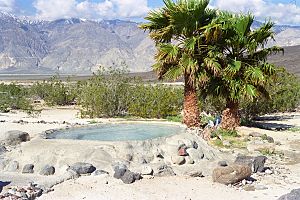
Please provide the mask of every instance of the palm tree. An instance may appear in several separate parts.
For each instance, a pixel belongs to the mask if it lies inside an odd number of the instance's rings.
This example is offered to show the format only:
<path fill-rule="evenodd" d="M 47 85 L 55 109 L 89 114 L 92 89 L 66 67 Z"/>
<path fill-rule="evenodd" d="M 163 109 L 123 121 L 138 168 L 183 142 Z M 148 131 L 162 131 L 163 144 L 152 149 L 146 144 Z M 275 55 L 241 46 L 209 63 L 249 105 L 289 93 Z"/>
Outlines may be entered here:
<path fill-rule="evenodd" d="M 222 67 L 222 73 L 216 76 L 212 76 L 207 88 L 207 93 L 217 96 L 223 96 L 226 100 L 226 108 L 222 113 L 222 128 L 228 130 L 233 130 L 240 125 L 239 106 L 240 100 L 243 99 L 252 100 L 261 96 L 268 97 L 269 95 L 266 89 L 268 84 L 276 74 L 276 69 L 274 65 L 267 62 L 267 56 L 283 51 L 283 49 L 275 46 L 267 48 L 265 46 L 269 40 L 273 39 L 274 33 L 272 30 L 274 24 L 270 22 L 266 22 L 262 26 L 255 30 L 251 28 L 255 18 L 249 14 L 245 15 L 241 14 L 237 15 L 225 12 L 220 12 L 218 17 L 209 25 L 206 28 L 205 34 L 208 36 L 211 35 L 218 35 L 218 41 L 210 48 L 209 59 L 219 62 Z"/>
<path fill-rule="evenodd" d="M 199 126 L 199 122 L 200 114 L 198 104 L 197 88 L 209 80 L 206 70 L 203 64 L 207 49 L 206 40 L 202 36 L 203 30 L 202 28 L 208 25 L 216 15 L 216 11 L 208 8 L 209 0 L 178 0 L 175 2 L 171 0 L 164 0 L 164 7 L 160 9 L 151 11 L 145 19 L 148 20 L 148 23 L 142 24 L 141 28 L 150 32 L 150 36 L 155 42 L 157 47 L 156 62 L 153 68 L 158 74 L 159 79 L 171 79 L 176 80 L 183 77 L 184 81 L 184 117 L 183 122 L 189 127 L 195 127 Z"/>

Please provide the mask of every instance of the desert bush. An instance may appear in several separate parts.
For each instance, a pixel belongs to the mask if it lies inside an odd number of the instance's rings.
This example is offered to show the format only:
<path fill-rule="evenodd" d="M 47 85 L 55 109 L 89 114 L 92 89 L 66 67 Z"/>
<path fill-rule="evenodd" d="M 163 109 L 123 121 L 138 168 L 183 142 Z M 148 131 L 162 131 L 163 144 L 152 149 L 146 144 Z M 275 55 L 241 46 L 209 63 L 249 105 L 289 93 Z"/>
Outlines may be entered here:
<path fill-rule="evenodd" d="M 299 78 L 291 74 L 284 70 L 281 70 L 278 75 L 275 81 L 272 82 L 267 88 L 271 98 L 257 98 L 255 101 L 251 102 L 246 101 L 242 101 L 241 106 L 243 116 L 248 119 L 259 115 L 280 112 L 292 111 L 297 108 L 300 104 L 300 82 Z"/>
<path fill-rule="evenodd" d="M 72 84 L 70 82 L 64 83 L 56 76 L 54 76 L 48 81 L 38 82 L 34 84 L 31 88 L 31 95 L 43 99 L 47 104 L 52 105 L 67 105 L 72 104 L 77 96 L 77 88 Z"/>
<path fill-rule="evenodd" d="M 10 110 L 11 109 L 20 109 L 24 110 L 28 112 L 31 112 L 33 108 L 32 109 L 31 103 L 28 97 L 29 97 L 27 88 L 11 83 L 13 84 L 2 84 L 4 83 L 0 84 L 0 111 L 2 112 L 6 112 Z"/>
<path fill-rule="evenodd" d="M 182 88 L 175 88 L 167 86 L 146 84 L 137 79 L 132 78 L 125 76 L 126 71 L 122 69 L 111 70 L 100 70 L 98 74 L 94 76 L 89 80 L 80 83 L 79 102 L 83 108 L 82 113 L 83 116 L 96 117 L 119 117 L 130 116 L 148 118 L 165 118 L 168 116 L 175 116 L 179 114 L 182 108 L 183 93 Z"/>

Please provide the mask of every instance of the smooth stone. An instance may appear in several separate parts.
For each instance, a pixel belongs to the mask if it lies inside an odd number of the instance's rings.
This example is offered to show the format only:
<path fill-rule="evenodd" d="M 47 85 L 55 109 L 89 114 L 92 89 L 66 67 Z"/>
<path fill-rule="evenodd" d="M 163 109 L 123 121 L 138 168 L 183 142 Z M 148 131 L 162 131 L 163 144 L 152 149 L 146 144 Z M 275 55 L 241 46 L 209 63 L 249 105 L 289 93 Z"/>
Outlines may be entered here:
<path fill-rule="evenodd" d="M 53 166 L 47 165 L 43 167 L 43 168 L 40 172 L 41 175 L 47 176 L 55 174 L 55 167 Z"/>
<path fill-rule="evenodd" d="M 212 178 L 213 176 L 213 181 L 216 182 L 227 185 L 232 184 L 234 184 L 247 178 L 250 177 L 252 172 L 250 167 L 245 165 L 235 165 L 237 164 L 225 167 L 219 167 L 213 170 Z"/>
<path fill-rule="evenodd" d="M 6 131 L 8 132 L 4 133 L 4 137 L 0 139 L 5 145 L 17 145 L 23 142 L 25 142 L 30 141 L 30 137 L 28 133 L 16 130 L 11 130 L 13 131 Z"/>
<path fill-rule="evenodd" d="M 76 163 L 71 166 L 70 166 L 68 170 L 72 170 L 80 175 L 83 174 L 89 174 L 93 173 L 96 169 L 93 165 L 88 163 L 79 162 L 77 163 Z"/>
<path fill-rule="evenodd" d="M 181 165 L 185 164 L 186 160 L 185 161 L 185 157 L 181 156 L 173 156 L 172 155 L 171 160 L 173 164 Z"/>
<path fill-rule="evenodd" d="M 23 174 L 27 173 L 30 174 L 34 173 L 34 165 L 32 164 L 26 164 L 23 168 L 22 172 Z"/>
<path fill-rule="evenodd" d="M 158 170 L 157 173 L 156 172 L 154 176 L 163 177 L 174 176 L 176 175 L 172 168 L 173 167 L 171 167 L 167 165 L 163 165 L 159 166 L 157 170 Z"/>

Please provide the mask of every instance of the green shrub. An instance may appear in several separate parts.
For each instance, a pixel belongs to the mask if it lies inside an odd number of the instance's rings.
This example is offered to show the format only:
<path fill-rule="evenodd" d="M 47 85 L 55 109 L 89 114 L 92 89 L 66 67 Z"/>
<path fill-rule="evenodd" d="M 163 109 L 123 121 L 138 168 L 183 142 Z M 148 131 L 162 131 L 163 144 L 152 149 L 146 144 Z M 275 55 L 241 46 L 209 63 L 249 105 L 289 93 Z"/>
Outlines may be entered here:
<path fill-rule="evenodd" d="M 2 83 L 1 85 L 0 83 L 0 111 L 3 112 L 7 112 L 11 109 L 21 109 L 26 111 L 30 113 L 31 112 L 33 111 L 30 100 L 29 99 L 28 91 L 25 87 L 16 85 L 12 83 L 7 85 Z"/>
<path fill-rule="evenodd" d="M 38 97 L 44 100 L 47 104 L 52 105 L 69 105 L 73 103 L 77 95 L 76 90 L 77 89 L 74 85 L 69 82 L 67 83 L 63 83 L 57 76 L 53 76 L 49 81 L 38 82 L 34 84 L 31 88 L 31 95 L 34 96 Z"/>

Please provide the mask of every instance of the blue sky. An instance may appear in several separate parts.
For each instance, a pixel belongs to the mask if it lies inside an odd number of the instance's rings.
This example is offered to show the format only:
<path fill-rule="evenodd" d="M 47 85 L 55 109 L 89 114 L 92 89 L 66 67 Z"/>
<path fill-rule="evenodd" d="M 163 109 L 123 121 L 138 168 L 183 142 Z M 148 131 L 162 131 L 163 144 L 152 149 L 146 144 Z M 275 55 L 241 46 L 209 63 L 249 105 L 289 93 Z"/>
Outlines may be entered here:
<path fill-rule="evenodd" d="M 103 19 L 115 19 L 142 20 L 151 9 L 163 6 L 163 0 L 0 0 L 0 11 L 8 12 L 20 16 L 26 16 L 35 19 L 52 20 L 60 18 L 77 17 L 89 19 L 94 19 L 98 20 Z M 210 6 L 224 10 L 229 10 L 235 12 L 252 12 L 256 16 L 258 20 L 264 21 L 266 19 L 271 19 L 279 24 L 285 24 L 300 25 L 300 0 L 221 0 L 211 0 Z"/>

